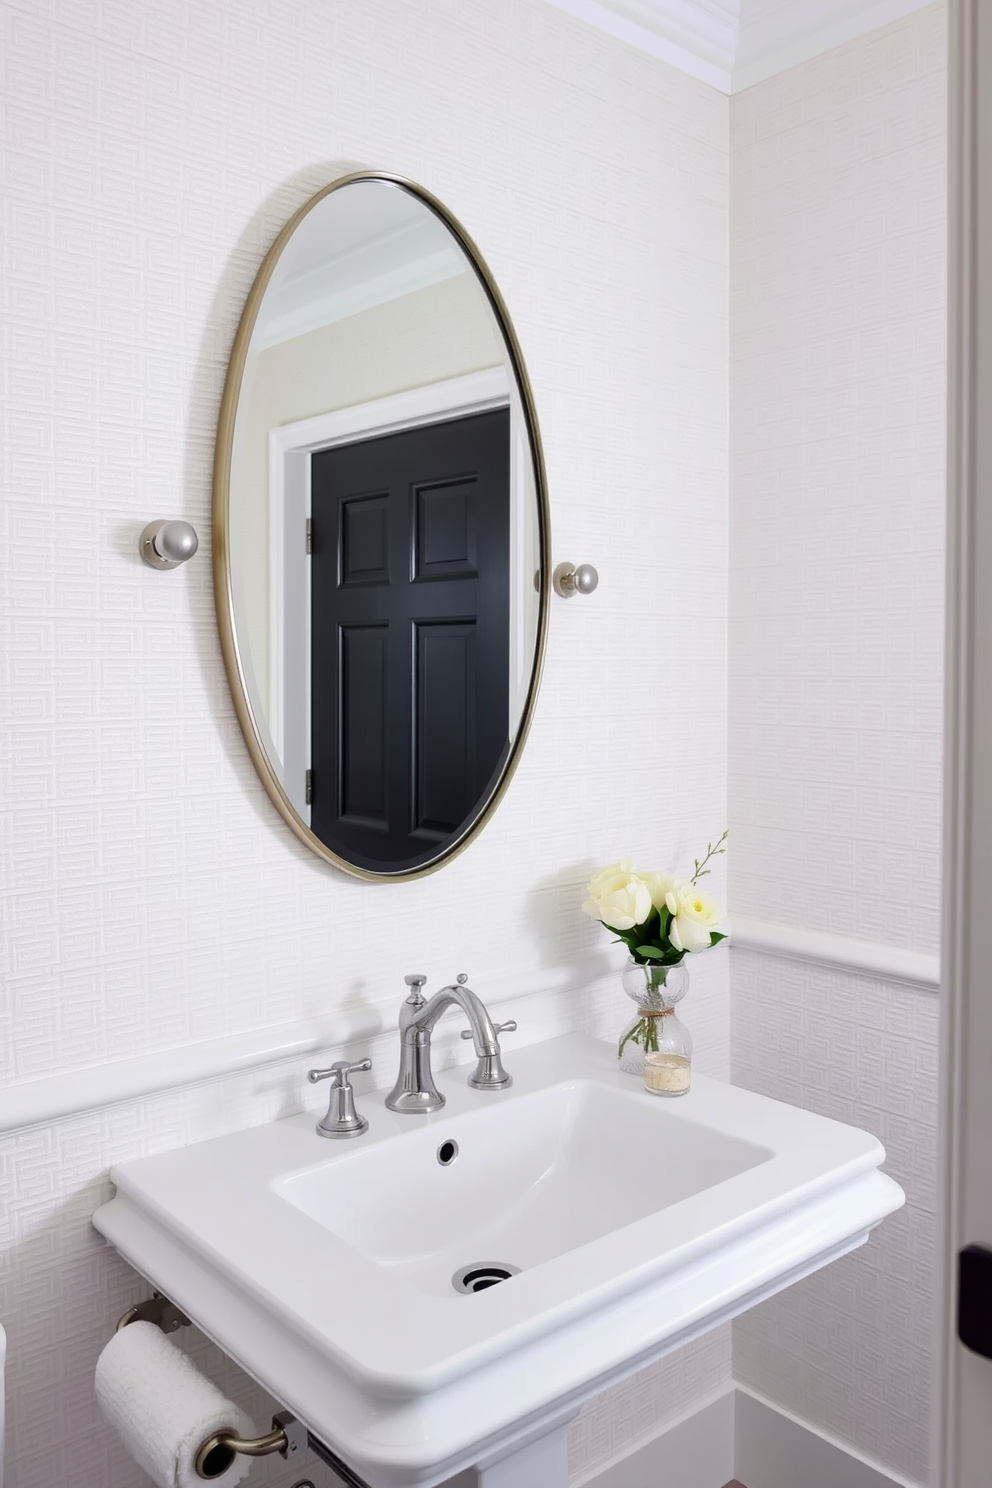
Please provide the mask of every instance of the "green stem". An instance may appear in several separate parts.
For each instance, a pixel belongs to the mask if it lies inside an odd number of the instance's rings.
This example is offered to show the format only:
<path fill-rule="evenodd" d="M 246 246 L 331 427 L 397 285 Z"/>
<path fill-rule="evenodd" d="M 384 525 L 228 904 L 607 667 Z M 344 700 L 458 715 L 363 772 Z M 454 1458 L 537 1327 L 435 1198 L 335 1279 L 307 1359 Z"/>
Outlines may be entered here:
<path fill-rule="evenodd" d="M 618 1058 L 622 1057 L 625 1046 L 628 1042 L 632 1042 L 643 1049 L 645 1053 L 658 1052 L 658 1031 L 657 1026 L 660 1019 L 641 1017 L 621 1039 L 618 1046 Z"/>
<path fill-rule="evenodd" d="M 726 850 L 725 844 L 729 835 L 729 827 L 715 845 L 707 844 L 707 853 L 702 862 L 694 860 L 695 873 L 690 881 L 694 885 L 701 876 L 707 876 L 709 872 L 705 865 L 715 856 L 724 854 Z"/>

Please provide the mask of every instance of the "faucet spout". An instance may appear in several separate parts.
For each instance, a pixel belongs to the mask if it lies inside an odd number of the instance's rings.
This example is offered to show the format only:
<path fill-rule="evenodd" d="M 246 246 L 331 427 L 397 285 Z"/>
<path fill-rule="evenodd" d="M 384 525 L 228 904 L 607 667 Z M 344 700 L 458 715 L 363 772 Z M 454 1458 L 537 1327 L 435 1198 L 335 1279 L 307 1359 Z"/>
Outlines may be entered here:
<path fill-rule="evenodd" d="M 396 1084 L 385 1102 L 387 1108 L 397 1112 L 429 1112 L 441 1109 L 446 1099 L 436 1088 L 431 1067 L 431 1039 L 436 1024 L 449 1007 L 457 1005 L 467 1016 L 478 1061 L 476 1070 L 467 1082 L 475 1088 L 493 1090 L 508 1088 L 512 1081 L 502 1066 L 498 1033 L 483 1002 L 467 985 L 467 975 L 461 974 L 453 984 L 444 987 L 426 1001 L 422 994 L 423 978 L 406 979 L 413 989 L 400 1010 L 400 1066 Z"/>
<path fill-rule="evenodd" d="M 467 985 L 459 983 L 443 987 L 425 1004 L 416 1021 L 431 1033 L 444 1012 L 453 1005 L 459 1006 L 465 1013 L 469 1022 L 476 1054 L 480 1058 L 497 1055 L 500 1051 L 496 1031 L 489 1014 L 481 1000 Z"/>

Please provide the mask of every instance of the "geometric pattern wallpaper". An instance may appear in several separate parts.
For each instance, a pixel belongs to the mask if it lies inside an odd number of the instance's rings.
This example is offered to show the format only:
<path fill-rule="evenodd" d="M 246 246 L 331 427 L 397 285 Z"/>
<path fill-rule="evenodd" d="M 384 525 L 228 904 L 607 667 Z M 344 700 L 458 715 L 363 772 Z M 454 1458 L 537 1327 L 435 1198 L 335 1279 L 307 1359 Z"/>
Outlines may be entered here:
<path fill-rule="evenodd" d="M 730 786 L 733 815 L 733 912 L 932 954 L 939 947 L 946 376 L 946 9 L 941 3 L 747 90 L 731 100 L 731 229 Z"/>
<path fill-rule="evenodd" d="M 0 668 L 0 1078 L 13 1083 L 242 1032 L 319 1019 L 338 1054 L 351 1036 L 335 1009 L 397 990 L 410 970 L 437 982 L 465 969 L 484 997 L 488 978 L 537 973 L 607 941 L 578 908 L 589 870 L 628 852 L 647 866 L 685 863 L 726 824 L 728 99 L 535 0 L 365 0 L 361 6 L 274 0 L 74 0 L 72 6 L 1 0 L 3 394 L 0 400 L 0 590 L 4 612 Z M 478 243 L 508 302 L 533 383 L 548 467 L 555 559 L 596 562 L 602 581 L 593 599 L 554 608 L 542 691 L 524 758 L 491 824 L 455 863 L 414 885 L 371 885 L 343 877 L 308 853 L 283 826 L 255 777 L 233 713 L 219 652 L 210 579 L 210 466 L 222 381 L 237 319 L 260 260 L 284 220 L 316 188 L 356 164 L 407 175 L 440 196 Z M 2 1139 L 4 1247 L 0 1320 L 8 1327 L 8 1488 L 137 1488 L 137 1472 L 104 1434 L 93 1399 L 92 1365 L 119 1314 L 142 1288 L 89 1228 L 112 1162 L 279 1115 L 300 1104 L 302 1060 L 82 1115 Z M 730 1376 L 726 1332 L 599 1402 L 575 1429 L 577 1472 Z M 729 957 L 721 950 L 694 980 L 692 1023 L 702 1061 L 726 1074 Z M 147 520 L 176 515 L 197 526 L 201 551 L 181 571 L 157 574 L 139 562 L 136 538 Z M 396 1045 L 385 1032 L 362 1046 L 388 1075 Z M 562 1007 L 566 1027 L 588 1018 L 578 995 Z M 626 1018 L 616 986 L 604 1034 Z M 542 1036 L 522 1014 L 520 1040 Z"/>
<path fill-rule="evenodd" d="M 768 956 L 739 952 L 733 956 L 732 1048 L 734 1082 L 876 1133 L 887 1151 L 884 1169 L 905 1189 L 907 1205 L 874 1230 L 864 1246 L 733 1321 L 734 1377 L 870 1456 L 922 1483 L 928 1480 L 931 1314 L 935 1248 L 938 1003 L 931 992 Z"/>
<path fill-rule="evenodd" d="M 933 954 L 939 944 L 945 477 L 946 8 L 939 4 L 742 92 L 731 100 L 731 533 L 729 713 L 732 913 Z M 734 1368 L 740 1380 L 920 1482 L 928 1476 L 929 1310 L 933 1280 L 938 1001 L 928 990 L 737 950 L 731 960 L 733 1080 L 877 1132 L 888 1150 L 887 1168 L 907 1191 L 907 1207 L 880 1227 L 865 1247 L 734 1322 Z"/>
<path fill-rule="evenodd" d="M 931 952 L 937 947 L 943 412 L 943 9 L 939 6 L 729 99 L 535 0 L 369 0 L 360 7 L 298 5 L 297 0 L 80 0 L 69 8 L 0 0 L 3 171 L 0 570 L 0 1075 L 9 1083 L 320 1016 L 426 971 L 433 983 L 464 967 L 485 997 L 486 979 L 551 969 L 606 939 L 577 909 L 589 869 L 627 852 L 646 866 L 680 865 L 723 828 L 727 811 L 727 348 L 730 331 L 733 441 L 730 720 L 734 911 Z M 554 609 L 542 692 L 524 759 L 492 823 L 456 864 L 414 885 L 364 885 L 309 856 L 276 817 L 247 760 L 220 664 L 210 581 L 210 463 L 224 368 L 244 295 L 278 226 L 313 189 L 357 163 L 407 174 L 441 196 L 480 245 L 509 304 L 535 390 L 548 465 L 555 557 L 595 561 L 602 581 L 593 599 Z M 909 988 L 723 950 L 695 969 L 687 1012 L 701 1069 L 735 1078 L 878 1131 L 911 1202 L 859 1252 L 734 1324 L 741 1378 L 903 1471 L 924 1477 L 926 1294 L 932 1246 L 934 1001 Z M 305 1060 L 158 1094 L 2 1138 L 0 1318 L 9 1330 L 7 1488 L 139 1488 L 139 1473 L 103 1429 L 93 1398 L 92 1366 L 116 1319 L 145 1288 L 90 1228 L 111 1164 L 299 1109 Z M 721 1330 L 595 1400 L 572 1426 L 572 1468 L 586 1475 L 730 1378 L 730 1329 Z M 137 559 L 137 533 L 151 517 L 177 515 L 197 525 L 202 549 L 187 569 L 156 575 Z M 556 1022 L 610 1036 L 627 1013 L 612 981 L 558 999 Z M 269 1407 L 211 1346 L 193 1337 L 183 1342 L 264 1424 Z M 396 1061 L 393 1032 L 353 1045 L 344 1022 L 327 1055 L 371 1053 L 380 1072 Z M 286 1486 L 302 1472 L 259 1463 L 251 1481 Z M 536 1011 L 519 1040 L 543 1036 Z"/>

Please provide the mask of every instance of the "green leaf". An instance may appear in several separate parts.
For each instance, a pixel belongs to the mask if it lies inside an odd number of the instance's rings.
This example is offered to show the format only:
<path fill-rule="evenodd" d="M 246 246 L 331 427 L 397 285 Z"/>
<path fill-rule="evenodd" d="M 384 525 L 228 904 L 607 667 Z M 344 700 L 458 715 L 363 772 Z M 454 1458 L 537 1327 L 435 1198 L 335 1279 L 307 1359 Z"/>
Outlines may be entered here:
<path fill-rule="evenodd" d="M 727 934 L 723 933 L 711 932 L 710 941 L 710 948 L 714 947 L 722 941 L 728 938 Z"/>
<path fill-rule="evenodd" d="M 664 952 L 655 946 L 645 945 L 641 945 L 636 948 L 636 953 L 648 959 L 659 960 L 663 958 Z"/>

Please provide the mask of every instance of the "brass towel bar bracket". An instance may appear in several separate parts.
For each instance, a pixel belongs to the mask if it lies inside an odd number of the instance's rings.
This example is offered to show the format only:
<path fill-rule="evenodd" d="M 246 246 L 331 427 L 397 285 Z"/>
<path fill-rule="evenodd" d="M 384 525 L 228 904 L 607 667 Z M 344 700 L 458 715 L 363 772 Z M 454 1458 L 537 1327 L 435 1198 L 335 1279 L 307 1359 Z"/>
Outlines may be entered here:
<path fill-rule="evenodd" d="M 272 1430 L 258 1438 L 239 1438 L 234 1431 L 223 1430 L 214 1434 L 202 1442 L 193 1460 L 197 1476 L 206 1481 L 218 1479 L 228 1471 L 237 1455 L 256 1457 L 278 1452 L 287 1460 L 291 1460 L 308 1448 L 337 1474 L 347 1488 L 369 1488 L 368 1484 L 343 1462 L 321 1441 L 309 1433 L 307 1429 L 291 1412 L 285 1411 L 272 1416 Z M 129 1308 L 118 1321 L 115 1332 L 136 1321 L 149 1321 L 167 1334 L 191 1324 L 191 1319 L 157 1290 L 150 1299 Z"/>
<path fill-rule="evenodd" d="M 241 1438 L 229 1431 L 218 1432 L 202 1442 L 193 1461 L 198 1477 L 209 1480 L 222 1476 L 230 1468 L 236 1454 L 257 1457 L 279 1452 L 287 1461 L 297 1456 L 309 1446 L 309 1432 L 290 1412 L 280 1412 L 273 1416 L 271 1432 L 257 1438 Z"/>
<path fill-rule="evenodd" d="M 156 1325 L 165 1333 L 174 1333 L 181 1327 L 190 1325 L 191 1320 L 157 1290 L 150 1299 L 129 1308 L 118 1321 L 115 1331 L 119 1332 L 126 1326 L 135 1321 L 147 1321 Z"/>

